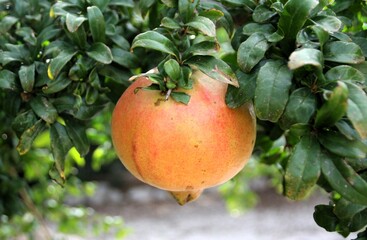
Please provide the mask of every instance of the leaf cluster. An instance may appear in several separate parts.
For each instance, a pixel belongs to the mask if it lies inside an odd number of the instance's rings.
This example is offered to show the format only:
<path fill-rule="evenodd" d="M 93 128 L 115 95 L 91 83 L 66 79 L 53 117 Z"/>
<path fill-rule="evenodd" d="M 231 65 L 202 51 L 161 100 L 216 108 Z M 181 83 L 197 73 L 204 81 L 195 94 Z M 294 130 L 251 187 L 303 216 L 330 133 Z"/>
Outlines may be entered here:
<path fill-rule="evenodd" d="M 228 106 L 235 108 L 253 99 L 256 115 L 259 121 L 258 147 L 261 161 L 268 164 L 277 164 L 284 175 L 283 183 L 284 195 L 295 200 L 302 199 L 309 195 L 313 188 L 317 185 L 334 195 L 339 195 L 339 205 L 317 206 L 315 214 L 316 223 L 330 231 L 337 231 L 346 237 L 350 232 L 359 231 L 367 224 L 360 219 L 366 217 L 364 210 L 367 205 L 367 179 L 365 174 L 367 169 L 365 164 L 367 151 L 367 106 L 365 59 L 366 51 L 364 34 L 352 32 L 348 30 L 362 30 L 360 26 L 352 25 L 353 19 L 347 18 L 351 11 L 362 19 L 366 9 L 365 3 L 358 1 L 329 2 L 308 0 L 304 1 L 289 0 L 284 2 L 276 1 L 266 1 L 262 4 L 254 5 L 244 3 L 240 6 L 251 9 L 251 20 L 238 28 L 232 40 L 232 46 L 237 50 L 236 61 L 238 68 L 236 73 L 240 84 L 239 88 L 229 87 L 226 98 Z M 282 148 L 272 148 L 272 141 L 283 137 L 286 142 Z M 342 211 L 354 211 L 354 212 L 344 216 Z M 348 7 L 357 5 L 361 7 L 352 9 Z M 333 228 L 329 219 L 333 216 Z"/>
<path fill-rule="evenodd" d="M 63 186 L 67 177 L 72 178 L 73 164 L 82 166 L 92 143 L 104 146 L 86 131 L 91 125 L 93 118 L 118 98 L 123 90 L 128 86 L 128 79 L 139 65 L 138 57 L 130 52 L 130 44 L 128 38 L 136 34 L 139 30 L 129 26 L 134 5 L 134 1 L 67 1 L 52 3 L 48 1 L 0 1 L 0 118 L 3 123 L 0 128 L 0 179 L 1 191 L 0 212 L 3 228 L 0 228 L 0 238 L 15 235 L 33 230 L 36 224 L 25 224 L 23 230 L 14 232 L 6 230 L 20 216 L 31 213 L 42 225 L 42 215 L 61 212 L 68 207 L 60 205 L 67 190 L 62 195 L 54 196 L 44 191 L 50 183 L 50 178 Z M 101 153 L 106 154 L 99 147 L 93 147 L 93 151 L 99 150 L 99 158 L 102 158 Z M 51 207 L 47 206 L 45 199 L 56 203 Z M 66 214 L 64 224 L 72 223 L 67 221 L 71 215 Z M 68 186 L 74 186 L 70 180 Z M 91 152 L 92 159 L 97 159 Z M 100 159 L 98 165 L 104 164 Z M 100 135 L 101 140 L 107 138 Z"/>
<path fill-rule="evenodd" d="M 147 31 L 136 36 L 132 43 L 132 50 L 139 48 L 143 48 L 149 50 L 154 50 L 167 55 L 157 66 L 158 73 L 150 74 L 142 74 L 149 76 L 154 85 L 144 89 L 158 90 L 166 95 L 166 101 L 170 96 L 175 100 L 186 104 L 189 102 L 190 96 L 180 90 L 192 88 L 193 83 L 191 77 L 193 70 L 199 70 L 214 79 L 233 85 L 238 86 L 236 76 L 229 65 L 224 61 L 213 55 L 220 46 L 216 37 L 216 23 L 226 25 L 228 32 L 232 30 L 230 26 L 232 23 L 227 11 L 219 4 L 195 1 L 163 1 L 162 8 L 166 8 L 167 16 L 162 18 L 159 26 L 153 30 Z"/>

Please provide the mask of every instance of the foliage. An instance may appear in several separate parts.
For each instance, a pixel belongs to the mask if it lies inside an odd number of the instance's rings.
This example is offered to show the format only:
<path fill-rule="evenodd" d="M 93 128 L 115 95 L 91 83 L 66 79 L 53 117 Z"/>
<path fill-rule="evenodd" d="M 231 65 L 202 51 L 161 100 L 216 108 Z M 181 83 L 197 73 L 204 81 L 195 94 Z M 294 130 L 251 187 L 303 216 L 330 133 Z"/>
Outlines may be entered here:
<path fill-rule="evenodd" d="M 82 158 L 90 151 L 90 141 L 102 152 L 110 147 L 108 137 L 104 143 L 94 133 L 101 121 L 106 121 L 102 110 L 108 110 L 128 85 L 130 77 L 156 67 L 158 71 L 147 74 L 154 83 L 149 89 L 161 91 L 166 97 L 185 104 L 189 103 L 190 97 L 179 90 L 191 87 L 190 76 L 193 69 L 197 69 L 219 81 L 230 84 L 226 96 L 226 102 L 229 107 L 236 108 L 249 101 L 253 101 L 259 128 L 254 158 L 264 166 L 276 167 L 283 178 L 283 194 L 290 199 L 300 200 L 308 196 L 314 187 L 318 186 L 330 194 L 330 205 L 316 205 L 314 216 L 316 223 L 328 231 L 336 231 L 345 237 L 366 227 L 367 211 L 367 132 L 366 57 L 367 51 L 365 25 L 367 7 L 365 1 L 359 0 L 287 0 L 255 1 L 251 0 L 193 1 L 181 0 L 105 1 L 93 0 L 45 1 L 0 0 L 0 118 L 3 123 L 0 127 L 0 164 L 1 194 L 0 213 L 2 223 L 19 222 L 19 217 L 30 211 L 36 218 L 39 214 L 31 209 L 46 209 L 44 215 L 49 211 L 43 199 L 51 199 L 58 194 L 43 195 L 37 200 L 36 193 L 50 185 L 47 173 L 62 186 L 68 178 L 66 186 L 73 185 L 72 165 L 84 162 Z M 48 136 L 49 146 L 39 145 L 43 136 Z M 24 196 L 29 196 L 36 208 L 28 206 Z M 242 181 L 240 176 L 232 186 L 239 188 Z M 22 231 L 27 231 L 30 225 L 25 223 Z M 365 230 L 357 239 L 363 239 L 366 234 Z"/>

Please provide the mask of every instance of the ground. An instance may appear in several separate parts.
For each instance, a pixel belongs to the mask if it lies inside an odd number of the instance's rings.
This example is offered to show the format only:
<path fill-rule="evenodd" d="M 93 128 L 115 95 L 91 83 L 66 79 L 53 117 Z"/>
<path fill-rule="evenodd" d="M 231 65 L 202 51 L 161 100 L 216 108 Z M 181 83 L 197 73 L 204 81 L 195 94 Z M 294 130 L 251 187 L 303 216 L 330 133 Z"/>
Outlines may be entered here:
<path fill-rule="evenodd" d="M 97 197 L 93 201 L 87 200 L 87 204 L 94 207 L 99 212 L 115 215 L 123 216 L 126 225 L 131 231 L 126 240 L 236 240 L 308 240 L 312 239 L 331 240 L 340 240 L 345 239 L 336 233 L 330 233 L 317 226 L 312 217 L 314 206 L 318 204 L 328 204 L 327 196 L 318 192 L 307 200 L 297 202 L 288 200 L 276 193 L 270 189 L 259 189 L 260 200 L 257 207 L 241 215 L 233 216 L 227 211 L 225 203 L 215 188 L 208 190 L 195 202 L 190 203 L 184 206 L 180 206 L 165 192 L 143 184 L 138 185 L 124 192 L 120 191 L 102 183 L 98 186 Z M 113 237 L 105 236 L 104 239 L 114 239 Z"/>

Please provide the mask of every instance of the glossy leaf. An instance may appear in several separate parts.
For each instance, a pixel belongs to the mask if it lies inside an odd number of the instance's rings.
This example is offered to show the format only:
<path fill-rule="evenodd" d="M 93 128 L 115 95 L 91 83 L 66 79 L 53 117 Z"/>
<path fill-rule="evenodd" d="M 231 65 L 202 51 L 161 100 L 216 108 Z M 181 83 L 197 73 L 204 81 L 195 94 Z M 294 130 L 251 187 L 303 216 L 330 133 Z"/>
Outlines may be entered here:
<path fill-rule="evenodd" d="M 338 132 L 327 131 L 323 131 L 318 137 L 318 138 L 320 142 L 326 149 L 330 151 L 330 152 L 342 157 L 355 158 L 365 158 L 367 153 L 367 144 L 358 139 L 352 139 L 352 140 L 345 137 L 345 136 Z"/>
<path fill-rule="evenodd" d="M 20 155 L 23 155 L 27 153 L 31 148 L 32 144 L 34 140 L 45 128 L 45 122 L 41 119 L 37 120 L 34 125 L 24 131 L 21 135 L 17 146 L 17 150 Z"/>
<path fill-rule="evenodd" d="M 350 219 L 354 217 L 357 214 L 367 208 L 367 206 L 353 203 L 343 198 L 340 198 L 335 205 L 334 212 L 336 216 L 341 219 Z"/>
<path fill-rule="evenodd" d="M 263 33 L 266 38 L 272 35 L 276 30 L 273 26 L 272 24 L 265 24 L 251 23 L 247 23 L 243 28 L 243 34 L 250 36 L 255 33 Z"/>
<path fill-rule="evenodd" d="M 161 21 L 161 26 L 162 26 L 169 29 L 180 29 L 181 27 L 180 23 L 175 20 L 175 19 L 167 17 L 164 17 Z"/>
<path fill-rule="evenodd" d="M 79 27 L 83 24 L 83 22 L 87 20 L 88 19 L 82 16 L 76 16 L 72 14 L 68 13 L 67 12 L 66 19 L 66 25 L 69 32 L 73 32 L 72 33 L 77 31 Z"/>
<path fill-rule="evenodd" d="M 38 96 L 33 98 L 29 102 L 31 107 L 37 116 L 38 116 L 48 123 L 50 124 L 56 121 L 58 114 L 56 108 L 52 105 L 50 101 L 44 97 Z"/>
<path fill-rule="evenodd" d="M 171 97 L 176 101 L 187 105 L 188 103 L 189 105 L 190 97 L 191 99 L 190 95 L 187 94 L 183 92 L 171 92 L 170 97 Z"/>
<path fill-rule="evenodd" d="M 72 118 L 65 118 L 66 127 L 65 125 L 65 127 L 68 134 L 73 144 L 79 153 L 82 157 L 86 155 L 89 151 L 90 146 L 89 141 L 86 134 L 86 128 L 84 123 L 82 122 Z"/>
<path fill-rule="evenodd" d="M 267 40 L 263 34 L 258 33 L 254 33 L 245 41 L 240 44 L 237 55 L 237 62 L 241 70 L 247 73 L 250 72 L 253 67 L 262 60 L 266 52 L 269 47 Z"/>
<path fill-rule="evenodd" d="M 30 128 L 36 123 L 37 119 L 37 118 L 33 112 L 32 110 L 29 110 L 18 114 L 14 119 L 12 123 L 12 128 L 17 134 L 19 138 L 26 130 Z"/>
<path fill-rule="evenodd" d="M 236 108 L 253 99 L 254 95 L 255 95 L 256 81 L 257 76 L 258 72 L 253 72 L 248 74 L 241 71 L 237 71 L 236 74 L 238 79 L 239 85 L 239 87 L 229 86 L 227 90 L 225 100 L 228 107 L 232 108 Z"/>
<path fill-rule="evenodd" d="M 283 115 L 280 120 L 280 122 L 283 128 L 286 129 L 290 128 L 291 125 L 299 123 L 308 123 L 311 118 L 316 110 L 316 98 L 314 94 L 307 88 L 303 87 L 296 90 L 292 92 L 290 96 Z"/>
<path fill-rule="evenodd" d="M 212 78 L 219 81 L 238 87 L 238 82 L 237 78 L 235 74 L 229 65 L 222 60 L 216 58 L 211 56 L 194 56 L 190 58 L 185 62 L 185 63 L 191 66 L 196 67 L 201 71 Z"/>
<path fill-rule="evenodd" d="M 291 86 L 293 74 L 283 62 L 284 61 L 276 61 L 272 60 L 267 62 L 264 66 L 262 66 L 257 77 L 256 84 L 255 97 L 254 99 L 256 116 L 262 120 L 266 120 L 274 122 L 278 121 L 282 114 L 284 110 L 289 97 L 289 90 Z"/>
<path fill-rule="evenodd" d="M 305 198 L 310 192 L 315 185 L 321 173 L 320 161 L 323 160 L 320 158 L 321 150 L 316 138 L 309 135 L 306 136 L 302 137 L 299 143 L 297 143 L 288 161 L 284 178 L 285 178 L 285 190 L 284 192 L 287 197 L 294 200 L 299 200 Z"/>
<path fill-rule="evenodd" d="M 35 66 L 33 63 L 32 65 L 26 66 L 21 66 L 19 71 L 18 73 L 19 77 L 23 90 L 27 92 L 31 92 L 33 89 L 33 88 L 35 81 Z"/>
<path fill-rule="evenodd" d="M 87 51 L 86 54 L 90 57 L 98 62 L 105 64 L 109 64 L 112 62 L 113 58 L 112 53 L 109 47 L 104 44 L 100 42 L 96 42 L 98 43 L 94 43 Z"/>
<path fill-rule="evenodd" d="M 0 70 L 0 89 L 4 89 L 14 91 L 18 91 L 19 89 L 19 87 L 17 83 L 16 74 L 6 69 L 2 69 L 4 70 Z"/>
<path fill-rule="evenodd" d="M 55 167 L 61 179 L 65 180 L 66 178 L 64 170 L 65 160 L 66 156 L 68 152 L 72 146 L 72 143 L 70 139 L 64 126 L 57 122 L 56 122 L 50 126 L 50 137 L 51 141 L 50 146 L 52 154 L 54 159 L 55 165 Z"/>
<path fill-rule="evenodd" d="M 311 12 L 317 5 L 319 1 L 313 0 L 305 0 L 300 2 L 299 0 L 289 0 L 284 6 L 284 8 L 280 14 L 280 17 L 278 22 L 278 26 L 282 29 L 284 33 L 285 39 L 294 39 L 299 31 L 304 25 L 308 18 Z"/>
<path fill-rule="evenodd" d="M 66 111 L 76 111 L 80 106 L 82 101 L 80 96 L 75 94 L 63 94 L 65 95 L 55 98 L 51 99 L 51 102 L 55 107 L 59 113 Z"/>
<path fill-rule="evenodd" d="M 113 57 L 113 61 L 125 67 L 130 69 L 137 68 L 139 65 L 139 60 L 136 55 L 128 51 L 118 48 L 114 47 L 116 48 L 112 48 L 111 51 Z"/>
<path fill-rule="evenodd" d="M 276 12 L 272 11 L 263 5 L 258 5 L 254 10 L 254 11 L 252 15 L 253 20 L 258 23 L 263 23 L 269 20 L 274 16 L 276 15 Z"/>
<path fill-rule="evenodd" d="M 338 66 L 331 68 L 327 73 L 326 71 L 325 78 L 329 81 L 351 81 L 358 82 L 362 83 L 365 82 L 365 77 L 362 72 L 351 66 L 347 65 L 338 65 Z"/>
<path fill-rule="evenodd" d="M 355 64 L 362 63 L 365 59 L 362 51 L 360 47 L 356 44 L 352 42 L 336 41 L 332 42 L 329 42 L 324 45 L 324 58 L 325 60 L 334 62 L 350 64 Z"/>
<path fill-rule="evenodd" d="M 154 31 L 147 31 L 136 36 L 133 41 L 131 49 L 132 48 L 133 49 L 137 47 L 141 47 L 149 49 L 155 50 L 175 56 L 177 60 L 178 59 L 180 54 L 176 47 L 170 39 L 159 33 Z"/>
<path fill-rule="evenodd" d="M 323 54 L 319 50 L 310 48 L 302 48 L 304 49 L 297 50 L 293 52 L 292 53 L 289 58 L 288 67 L 292 70 L 293 70 L 309 65 L 315 66 L 316 68 L 321 69 L 323 68 Z"/>
<path fill-rule="evenodd" d="M 197 0 L 178 0 L 178 9 L 180 16 L 182 19 L 184 23 L 186 23 L 192 20 L 195 14 L 196 6 L 198 5 L 199 1 Z"/>
<path fill-rule="evenodd" d="M 330 232 L 336 231 L 338 226 L 339 220 L 333 211 L 333 206 L 327 205 L 319 205 L 315 206 L 315 211 L 313 215 L 313 217 L 316 223 L 321 227 Z"/>
<path fill-rule="evenodd" d="M 166 74 L 168 75 L 170 79 L 177 81 L 180 77 L 181 73 L 180 65 L 179 64 L 176 60 L 172 59 L 171 59 L 167 61 L 166 61 L 163 66 Z"/>
<path fill-rule="evenodd" d="M 340 194 L 346 199 L 353 203 L 358 204 L 367 205 L 367 183 L 342 159 L 337 157 L 331 156 L 328 154 L 323 154 L 321 164 L 322 173 L 330 185 Z"/>
<path fill-rule="evenodd" d="M 211 37 L 215 37 L 216 35 L 216 28 L 214 23 L 208 18 L 200 16 L 196 16 L 196 17 L 192 19 L 193 20 L 185 24 L 187 26 L 196 30 L 197 30 L 207 36 Z"/>
<path fill-rule="evenodd" d="M 183 54 L 182 57 L 183 59 L 187 59 L 192 56 L 195 55 L 207 55 L 211 52 L 218 48 L 218 43 L 215 41 L 203 41 L 201 42 L 192 44 Z"/>
<path fill-rule="evenodd" d="M 89 26 L 94 42 L 99 42 L 103 43 L 105 40 L 105 33 L 106 29 L 104 17 L 100 9 L 96 6 L 91 6 L 87 8 L 87 14 L 89 25 Z"/>
<path fill-rule="evenodd" d="M 354 127 L 359 134 L 363 139 L 367 139 L 367 106 L 366 108 L 367 100 L 367 95 L 360 87 L 355 84 L 351 83 L 347 83 L 348 88 L 349 90 L 349 94 L 347 114 L 348 119 L 351 121 Z"/>
<path fill-rule="evenodd" d="M 323 17 L 314 18 L 313 20 L 316 24 L 316 25 L 321 27 L 323 29 L 328 32 L 336 32 L 340 29 L 342 25 L 342 21 L 338 18 L 335 16 L 321 16 Z"/>
<path fill-rule="evenodd" d="M 47 94 L 50 94 L 55 93 L 61 91 L 67 87 L 71 82 L 71 80 L 67 77 L 65 73 L 59 75 L 56 80 L 50 81 L 47 85 L 42 88 L 42 91 Z"/>
<path fill-rule="evenodd" d="M 48 67 L 47 73 L 49 78 L 53 80 L 54 79 L 56 78 L 64 67 L 74 56 L 78 52 L 74 51 L 71 51 L 66 49 L 62 51 L 61 51 L 58 56 L 51 60 L 51 61 Z"/>
<path fill-rule="evenodd" d="M 104 11 L 110 2 L 112 0 L 89 0 L 89 2 L 93 5 L 97 6 L 101 11 Z M 124 2 L 129 2 L 125 0 Z"/>
<path fill-rule="evenodd" d="M 344 116 L 347 110 L 348 106 L 348 96 L 349 92 L 347 87 L 344 83 L 339 81 L 337 86 L 329 93 L 325 94 L 327 99 L 321 107 L 317 112 L 315 120 L 315 126 L 318 127 L 332 126 Z"/>

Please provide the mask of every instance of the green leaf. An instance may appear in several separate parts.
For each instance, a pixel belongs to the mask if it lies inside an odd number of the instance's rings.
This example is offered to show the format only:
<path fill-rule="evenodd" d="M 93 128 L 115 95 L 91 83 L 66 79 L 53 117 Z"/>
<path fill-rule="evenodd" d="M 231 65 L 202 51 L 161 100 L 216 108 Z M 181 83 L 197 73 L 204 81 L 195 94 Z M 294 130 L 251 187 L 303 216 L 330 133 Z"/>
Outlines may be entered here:
<path fill-rule="evenodd" d="M 214 22 L 221 21 L 219 20 L 224 19 L 225 14 L 220 10 L 218 9 L 213 8 L 209 9 L 206 9 L 206 10 L 199 13 L 199 15 L 204 17 L 208 18 Z"/>
<path fill-rule="evenodd" d="M 346 219 L 348 220 L 352 218 L 357 214 L 367 208 L 367 206 L 353 203 L 343 198 L 342 198 L 338 200 L 335 205 L 334 212 L 337 217 L 341 219 Z"/>
<path fill-rule="evenodd" d="M 299 200 L 305 198 L 310 192 L 315 185 L 321 173 L 320 160 L 321 149 L 315 137 L 311 135 L 306 136 L 302 137 L 299 143 L 297 143 L 287 163 L 284 179 L 285 179 L 285 190 L 284 192 L 287 197 L 294 200 Z"/>
<path fill-rule="evenodd" d="M 56 109 L 51 103 L 49 100 L 43 97 L 39 96 L 32 98 L 29 103 L 32 109 L 35 113 L 38 116 L 48 123 L 50 124 L 55 122 L 58 116 L 57 110 Z"/>
<path fill-rule="evenodd" d="M 49 78 L 53 80 L 54 79 L 57 77 L 65 65 L 76 55 L 77 51 L 71 51 L 67 49 L 64 49 L 64 50 L 60 52 L 56 58 L 52 59 L 48 67 L 47 73 Z"/>
<path fill-rule="evenodd" d="M 192 19 L 193 20 L 185 24 L 185 26 L 188 26 L 194 29 L 199 31 L 205 35 L 211 37 L 215 37 L 216 35 L 216 31 L 215 24 L 208 18 L 201 16 L 196 16 L 196 17 Z"/>
<path fill-rule="evenodd" d="M 81 104 L 81 96 L 72 94 L 65 94 L 61 96 L 60 97 L 51 99 L 51 102 L 55 107 L 59 113 L 66 111 L 77 111 L 79 108 Z"/>
<path fill-rule="evenodd" d="M 341 63 L 352 64 L 356 64 L 364 62 L 365 58 L 361 49 L 358 45 L 352 42 L 336 41 L 332 42 L 329 42 L 324 45 L 324 59 L 328 61 Z"/>
<path fill-rule="evenodd" d="M 113 58 L 110 48 L 103 43 L 99 42 L 96 42 L 98 43 L 94 43 L 87 51 L 86 54 L 90 57 L 98 62 L 105 64 L 109 64 L 112 62 Z"/>
<path fill-rule="evenodd" d="M 269 45 L 264 35 L 260 33 L 254 33 L 245 41 L 240 44 L 237 55 L 237 62 L 241 70 L 247 73 L 249 73 L 253 67 L 262 60 L 266 52 L 269 47 Z"/>
<path fill-rule="evenodd" d="M 256 71 L 246 74 L 248 73 L 244 73 L 241 71 L 237 71 L 236 74 L 238 79 L 239 85 L 239 87 L 231 86 L 229 86 L 227 90 L 225 99 L 227 106 L 231 108 L 235 108 L 239 107 L 245 103 L 249 101 L 254 98 L 256 85 L 256 80 L 258 72 Z"/>
<path fill-rule="evenodd" d="M 37 42 L 37 40 L 35 36 L 35 33 L 33 29 L 29 27 L 20 27 L 22 28 L 18 28 L 15 33 L 19 36 L 23 38 L 24 42 L 27 43 L 32 46 L 35 46 Z"/>
<path fill-rule="evenodd" d="M 337 230 L 337 227 L 339 223 L 339 220 L 332 210 L 334 210 L 333 206 L 325 205 L 318 205 L 316 206 L 315 207 L 315 211 L 313 215 L 313 217 L 316 223 L 321 227 L 330 232 L 333 232 Z"/>
<path fill-rule="evenodd" d="M 0 22 L 0 33 L 4 34 L 5 33 L 17 22 L 19 21 L 19 19 L 13 16 L 4 16 Z"/>
<path fill-rule="evenodd" d="M 281 118 L 280 121 L 282 128 L 289 129 L 291 125 L 299 123 L 308 123 L 310 119 L 316 111 L 316 99 L 315 95 L 311 92 L 309 88 L 303 87 L 293 91 L 290 96 L 289 100 L 286 106 L 284 113 Z"/>
<path fill-rule="evenodd" d="M 66 130 L 75 147 L 81 156 L 84 157 L 89 151 L 90 146 L 89 141 L 86 134 L 86 128 L 84 123 L 75 119 L 71 118 L 67 117 L 69 118 L 65 118 L 66 128 Z"/>
<path fill-rule="evenodd" d="M 267 24 L 251 23 L 247 23 L 243 28 L 243 34 L 246 35 L 250 36 L 255 33 L 263 33 L 266 38 L 272 35 L 276 30 L 273 26 L 272 24 Z"/>
<path fill-rule="evenodd" d="M 293 74 L 284 63 L 283 61 L 277 60 L 270 60 L 263 66 L 261 68 L 257 77 L 256 84 L 255 97 L 254 99 L 256 116 L 262 120 L 267 120 L 272 122 L 276 122 L 281 116 L 285 108 L 289 95 L 289 90 L 291 86 Z"/>
<path fill-rule="evenodd" d="M 110 2 L 112 0 L 89 0 L 89 2 L 93 5 L 97 6 L 101 11 L 104 11 Z"/>
<path fill-rule="evenodd" d="M 66 156 L 72 145 L 71 139 L 70 139 L 64 126 L 57 122 L 56 122 L 50 126 L 50 136 L 51 142 L 50 146 L 51 150 L 55 163 L 55 167 L 61 179 L 65 180 L 66 178 L 64 170 L 65 160 Z"/>
<path fill-rule="evenodd" d="M 83 24 L 83 22 L 87 20 L 88 19 L 82 16 L 76 16 L 72 14 L 68 13 L 67 12 L 66 19 L 66 25 L 69 32 L 73 32 L 72 33 L 77 31 L 79 27 Z"/>
<path fill-rule="evenodd" d="M 25 66 L 21 66 L 19 71 L 18 73 L 23 90 L 27 92 L 32 92 L 35 81 L 35 64 L 31 64 L 33 65 Z"/>
<path fill-rule="evenodd" d="M 98 90 L 91 86 L 88 86 L 86 90 L 86 93 L 85 100 L 88 105 L 92 105 L 93 104 L 97 101 L 99 94 Z"/>
<path fill-rule="evenodd" d="M 112 54 L 113 58 L 113 61 L 119 64 L 120 65 L 125 67 L 129 69 L 138 68 L 140 63 L 138 57 L 132 53 L 128 51 L 116 47 L 111 49 Z"/>
<path fill-rule="evenodd" d="M 122 36 L 118 34 L 114 34 L 116 35 L 109 36 L 109 37 L 113 42 L 117 46 L 124 50 L 128 51 L 130 48 L 130 44 L 128 40 Z"/>
<path fill-rule="evenodd" d="M 194 56 L 190 58 L 184 63 L 197 68 L 205 74 L 214 79 L 237 87 L 239 86 L 237 78 L 235 74 L 229 65 L 225 62 L 212 56 Z"/>
<path fill-rule="evenodd" d="M 291 70 L 293 70 L 309 65 L 315 66 L 317 68 L 321 70 L 323 67 L 323 56 L 322 52 L 316 49 L 308 48 L 304 48 L 295 51 L 290 55 L 289 59 L 288 66 Z"/>
<path fill-rule="evenodd" d="M 218 43 L 215 41 L 203 41 L 201 42 L 192 44 L 182 55 L 182 59 L 185 60 L 195 55 L 210 55 L 209 53 L 214 51 L 214 50 L 218 48 Z"/>
<path fill-rule="evenodd" d="M 367 205 L 367 184 L 346 162 L 346 161 L 341 158 L 327 154 L 323 154 L 321 164 L 322 173 L 325 178 L 334 190 L 338 192 L 342 196 L 346 199 L 353 203 L 358 204 Z"/>
<path fill-rule="evenodd" d="M 285 39 L 294 39 L 299 31 L 304 25 L 308 18 L 313 8 L 317 7 L 318 1 L 316 0 L 306 0 L 302 1 L 296 0 L 289 0 L 284 6 L 284 10 L 280 13 L 280 17 L 278 23 L 278 27 L 282 29 L 284 33 Z"/>
<path fill-rule="evenodd" d="M 323 131 L 323 132 L 319 134 L 318 138 L 320 142 L 326 149 L 330 151 L 330 152 L 342 157 L 357 158 L 365 158 L 367 153 L 367 144 L 363 143 L 361 140 L 357 139 L 349 139 L 345 137 L 345 136 L 338 132 L 327 131 Z"/>
<path fill-rule="evenodd" d="M 332 126 L 344 116 L 347 110 L 348 106 L 348 95 L 349 91 L 348 90 L 347 85 L 342 82 L 338 81 L 338 85 L 330 92 L 326 92 L 324 95 L 326 101 L 317 112 L 315 120 L 315 125 L 317 128 L 322 127 L 328 127 Z"/>
<path fill-rule="evenodd" d="M 268 21 L 277 14 L 276 12 L 272 11 L 265 6 L 263 5 L 258 5 L 254 10 L 254 11 L 252 15 L 253 20 L 258 23 L 263 23 Z"/>
<path fill-rule="evenodd" d="M 91 6 L 87 8 L 87 14 L 89 25 L 89 26 L 94 42 L 101 42 L 101 43 L 105 42 L 105 33 L 106 29 L 104 17 L 100 9 L 96 6 Z"/>
<path fill-rule="evenodd" d="M 30 128 L 36 123 L 37 119 L 35 115 L 32 110 L 27 110 L 29 111 L 22 112 L 17 115 L 14 119 L 12 123 L 12 128 L 17 134 L 19 138 L 26 130 Z"/>
<path fill-rule="evenodd" d="M 331 33 L 332 32 L 337 32 L 341 28 L 342 24 L 341 20 L 335 16 L 331 16 L 330 15 L 326 16 L 323 16 L 311 19 L 315 22 L 315 24 L 323 29 L 327 32 Z"/>
<path fill-rule="evenodd" d="M 161 21 L 161 26 L 165 27 L 166 28 L 176 30 L 176 29 L 180 29 L 181 27 L 180 23 L 175 20 L 175 19 L 168 17 L 164 17 Z"/>
<path fill-rule="evenodd" d="M 141 0 L 140 2 L 139 0 L 139 5 L 138 5 L 143 17 L 145 17 L 148 12 L 152 7 L 156 1 L 154 0 Z"/>
<path fill-rule="evenodd" d="M 0 70 L 0 88 L 3 89 L 14 91 L 18 91 L 19 89 L 18 82 L 17 84 L 16 74 L 6 69 L 2 69 L 4 70 Z"/>
<path fill-rule="evenodd" d="M 347 112 L 347 116 L 348 118 L 352 123 L 354 127 L 362 138 L 365 139 L 367 138 L 367 97 L 366 93 L 362 90 L 362 88 L 352 83 L 346 83 L 348 87 L 349 91 L 348 107 Z"/>
<path fill-rule="evenodd" d="M 190 99 L 190 95 L 187 94 L 183 92 L 171 92 L 170 97 L 172 97 L 175 101 L 186 104 L 187 105 L 189 103 Z"/>
<path fill-rule="evenodd" d="M 45 94 L 50 94 L 59 92 L 66 88 L 66 87 L 70 85 L 71 81 L 67 76 L 66 73 L 61 73 L 55 80 L 49 81 L 49 83 L 45 86 L 42 88 L 42 92 L 47 93 Z"/>
<path fill-rule="evenodd" d="M 328 81 L 332 82 L 337 81 L 350 81 L 363 83 L 365 82 L 365 78 L 364 74 L 355 68 L 351 66 L 347 65 L 338 65 L 338 66 L 331 68 L 327 73 L 326 71 L 325 77 Z"/>
<path fill-rule="evenodd" d="M 179 63 L 175 60 L 173 59 L 169 59 L 171 60 L 166 61 L 163 66 L 164 69 L 166 74 L 168 75 L 170 79 L 175 80 L 175 81 L 179 79 L 181 74 L 181 71 Z"/>
<path fill-rule="evenodd" d="M 20 155 L 23 155 L 27 153 L 30 149 L 34 140 L 45 128 L 45 122 L 40 119 L 34 123 L 34 125 L 24 131 L 21 135 L 17 146 L 17 150 Z"/>
<path fill-rule="evenodd" d="M 140 34 L 135 37 L 133 41 L 131 49 L 132 48 L 133 49 L 137 47 L 141 47 L 145 48 L 159 51 L 165 53 L 167 53 L 176 57 L 176 59 L 179 59 L 179 55 L 180 55 L 178 50 L 172 41 L 163 35 L 157 32 L 153 31 L 147 31 L 145 32 Z"/>
<path fill-rule="evenodd" d="M 195 15 L 195 11 L 197 6 L 199 2 L 199 0 L 178 0 L 178 6 L 179 14 L 182 19 L 184 23 L 186 23 L 192 20 Z"/>

